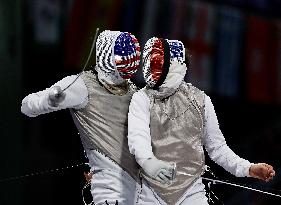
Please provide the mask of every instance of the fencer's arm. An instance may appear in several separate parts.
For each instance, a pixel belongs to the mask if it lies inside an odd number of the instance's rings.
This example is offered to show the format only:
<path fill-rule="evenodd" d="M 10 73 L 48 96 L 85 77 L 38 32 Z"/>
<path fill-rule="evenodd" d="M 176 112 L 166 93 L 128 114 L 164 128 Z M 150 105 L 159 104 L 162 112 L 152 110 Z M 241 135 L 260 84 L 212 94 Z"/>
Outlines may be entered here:
<path fill-rule="evenodd" d="M 225 139 L 219 127 L 219 125 L 215 110 L 210 98 L 206 94 L 205 99 L 205 125 L 204 130 L 203 143 L 211 159 L 221 166 L 227 171 L 238 177 L 249 176 L 249 169 L 252 164 L 247 160 L 241 158 L 237 155 L 230 149 L 226 143 Z"/>
<path fill-rule="evenodd" d="M 143 90 L 140 90 L 134 94 L 131 100 L 129 108 L 128 119 L 128 144 L 130 152 L 134 155 L 138 164 L 142 167 L 143 163 L 148 159 L 154 156 L 152 151 L 150 131 L 150 126 L 149 128 L 150 120 L 150 107 L 149 109 L 150 104 L 149 99 L 147 95 Z"/>
<path fill-rule="evenodd" d="M 55 86 L 59 86 L 63 89 L 68 86 L 72 82 L 73 82 L 77 75 L 73 75 L 64 78 L 49 88 L 39 92 L 30 94 L 23 99 L 21 107 L 21 112 L 30 117 L 35 117 L 39 115 L 63 109 L 70 108 L 80 109 L 86 106 L 88 102 L 88 91 L 86 86 L 82 78 L 80 77 L 67 89 L 64 91 L 65 95 L 65 99 L 56 107 L 52 106 L 49 102 L 49 97 L 50 89 Z"/>

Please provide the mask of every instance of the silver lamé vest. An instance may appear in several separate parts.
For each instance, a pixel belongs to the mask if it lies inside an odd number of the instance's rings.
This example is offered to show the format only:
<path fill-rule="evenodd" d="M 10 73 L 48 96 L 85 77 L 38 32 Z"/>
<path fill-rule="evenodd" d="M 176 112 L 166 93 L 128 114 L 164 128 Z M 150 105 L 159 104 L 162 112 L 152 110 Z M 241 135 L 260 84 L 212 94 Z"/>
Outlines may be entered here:
<path fill-rule="evenodd" d="M 127 125 L 127 117 L 131 98 L 134 92 L 131 90 L 124 95 L 121 96 L 113 94 L 103 87 L 99 82 L 96 75 L 89 71 L 82 73 L 81 76 L 88 90 L 88 98 L 89 102 L 85 108 L 76 110 L 72 110 L 72 116 L 78 129 L 83 146 L 85 150 L 97 150 L 118 164 L 122 169 L 126 171 L 136 180 L 138 180 L 138 168 L 134 156 L 130 154 L 128 146 L 127 133 L 128 130 Z"/>
<path fill-rule="evenodd" d="M 194 182 L 201 176 L 204 170 L 205 161 L 202 141 L 204 118 L 204 93 L 191 85 L 183 82 L 175 93 L 165 99 L 160 99 L 148 89 L 146 92 L 150 99 L 150 128 L 153 153 L 158 159 L 169 162 L 175 162 L 177 166 L 177 175 L 170 185 L 164 185 L 145 175 L 143 175 L 147 182 L 162 199 L 169 205 L 174 205 Z"/>

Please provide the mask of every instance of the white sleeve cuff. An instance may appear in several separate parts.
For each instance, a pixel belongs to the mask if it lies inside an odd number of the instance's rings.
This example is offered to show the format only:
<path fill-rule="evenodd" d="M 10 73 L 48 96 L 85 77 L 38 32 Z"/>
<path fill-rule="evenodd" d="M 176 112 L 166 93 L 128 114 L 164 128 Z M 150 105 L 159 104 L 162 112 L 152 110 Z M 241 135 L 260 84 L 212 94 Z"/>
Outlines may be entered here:
<path fill-rule="evenodd" d="M 144 158 L 136 158 L 137 163 L 142 167 L 143 167 L 144 162 L 148 159 L 153 157 L 154 156 L 152 152 L 151 154 Z"/>
<path fill-rule="evenodd" d="M 247 160 L 246 159 L 245 165 L 242 167 L 244 167 L 243 172 L 243 176 L 246 177 L 250 177 L 249 170 L 250 172 L 250 167 L 255 163 L 251 163 Z"/>

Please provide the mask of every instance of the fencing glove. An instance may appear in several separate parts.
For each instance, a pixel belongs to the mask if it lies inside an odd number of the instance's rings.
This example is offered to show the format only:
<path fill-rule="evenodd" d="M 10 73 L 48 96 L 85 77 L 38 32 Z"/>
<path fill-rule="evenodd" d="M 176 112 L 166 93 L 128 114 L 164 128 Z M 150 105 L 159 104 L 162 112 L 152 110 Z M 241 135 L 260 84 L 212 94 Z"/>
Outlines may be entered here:
<path fill-rule="evenodd" d="M 142 167 L 145 173 L 150 177 L 158 181 L 163 184 L 167 184 L 168 183 L 173 179 L 174 173 L 175 169 L 174 171 L 175 166 L 173 163 L 169 163 L 161 160 L 159 160 L 155 157 L 153 157 L 148 159 L 144 162 Z"/>
<path fill-rule="evenodd" d="M 58 107 L 60 103 L 62 103 L 64 100 L 66 95 L 62 90 L 60 86 L 53 86 L 55 87 L 51 87 L 48 95 L 48 102 L 50 106 L 54 107 Z"/>

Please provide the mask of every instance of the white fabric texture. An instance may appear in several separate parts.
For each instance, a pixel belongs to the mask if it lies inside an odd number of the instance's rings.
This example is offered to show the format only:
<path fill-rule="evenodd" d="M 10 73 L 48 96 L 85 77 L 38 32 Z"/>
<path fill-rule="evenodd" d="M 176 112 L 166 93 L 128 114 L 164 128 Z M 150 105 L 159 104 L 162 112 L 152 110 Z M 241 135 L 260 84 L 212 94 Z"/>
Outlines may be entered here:
<path fill-rule="evenodd" d="M 117 199 L 119 205 L 135 205 L 138 195 L 137 189 L 140 187 L 131 177 L 124 172 L 117 172 L 110 170 L 105 169 L 93 174 L 93 179 L 91 182 L 91 193 L 93 197 L 93 201 L 95 205 L 106 205 L 105 201 L 110 205 L 115 205 Z"/>
<path fill-rule="evenodd" d="M 93 173 L 93 179 L 91 182 L 91 193 L 93 197 L 93 202 L 97 205 L 105 205 L 105 199 L 109 205 L 116 205 L 116 200 L 118 200 L 118 204 L 123 205 L 131 205 L 135 204 L 138 199 L 141 187 L 132 177 L 115 163 L 107 157 L 95 150 L 86 150 L 87 156 L 89 160 L 89 164 Z"/>
<path fill-rule="evenodd" d="M 225 139 L 220 129 L 214 108 L 210 98 L 206 94 L 205 99 L 205 125 L 204 129 L 203 142 L 204 146 L 208 153 L 211 159 L 224 168 L 224 169 L 238 177 L 249 176 L 249 170 L 251 163 L 246 160 L 241 158 L 237 155 L 230 149 L 226 143 Z M 138 164 L 142 166 L 144 161 L 153 156 L 151 144 L 150 127 L 149 128 L 150 120 L 150 101 L 147 95 L 144 90 L 140 90 L 133 95 L 130 105 L 129 109 L 128 120 L 128 143 L 130 152 L 134 155 Z"/>
<path fill-rule="evenodd" d="M 88 91 L 86 86 L 82 78 L 78 76 L 78 79 L 68 88 L 64 91 L 66 95 L 65 100 L 56 107 L 52 107 L 48 102 L 48 96 L 50 88 L 45 89 L 45 90 L 30 94 L 23 99 L 21 107 L 21 112 L 30 117 L 35 117 L 39 115 L 63 109 L 70 108 L 78 109 L 82 108 L 86 106 L 88 102 Z M 55 86 L 59 86 L 63 89 L 65 88 L 76 79 L 77 75 L 73 75 L 64 78 L 56 83 L 51 87 Z"/>
<path fill-rule="evenodd" d="M 184 79 L 185 73 L 186 75 L 187 68 L 185 63 L 182 63 L 182 64 L 176 61 L 172 61 L 170 67 L 169 66 L 169 71 L 164 82 L 163 83 L 160 87 L 161 88 L 172 88 L 177 89 L 183 81 Z"/>
<path fill-rule="evenodd" d="M 205 189 L 205 187 L 202 181 L 202 178 L 197 179 L 193 184 L 178 201 L 175 205 L 208 205 Z M 144 180 L 138 199 L 138 203 L 136 204 L 145 205 L 167 205 L 149 186 Z"/>
<path fill-rule="evenodd" d="M 144 93 L 143 89 L 134 94 L 132 97 L 131 102 L 129 106 L 128 121 L 128 144 L 130 153 L 134 155 L 138 164 L 142 167 L 144 161 L 148 159 L 153 157 L 154 155 L 152 151 L 150 131 L 150 126 L 149 128 L 150 120 L 150 111 L 149 113 L 150 108 L 149 99 L 145 92 Z"/>

